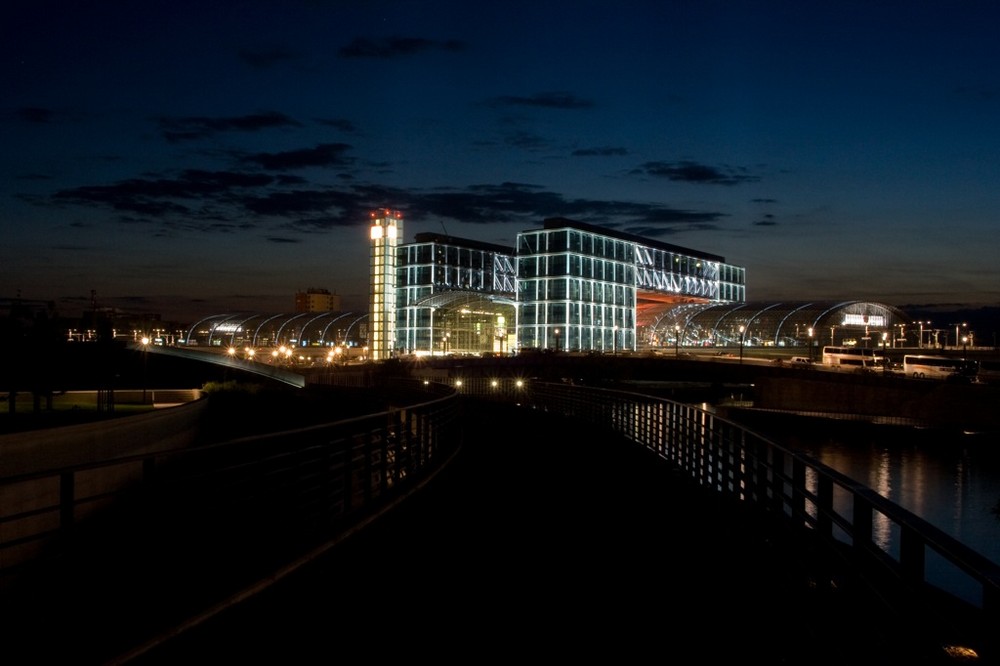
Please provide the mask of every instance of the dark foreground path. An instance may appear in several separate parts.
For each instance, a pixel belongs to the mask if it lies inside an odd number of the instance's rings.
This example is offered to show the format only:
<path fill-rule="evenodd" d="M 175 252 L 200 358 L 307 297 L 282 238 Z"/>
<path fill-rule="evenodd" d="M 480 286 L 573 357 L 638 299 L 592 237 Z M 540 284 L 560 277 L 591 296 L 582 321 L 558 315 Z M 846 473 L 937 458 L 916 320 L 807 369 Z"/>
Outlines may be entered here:
<path fill-rule="evenodd" d="M 381 662 L 393 659 L 455 663 L 547 662 L 725 664 L 738 663 L 831 665 L 944 663 L 930 636 L 918 627 L 898 627 L 859 591 L 845 588 L 786 557 L 777 540 L 752 521 L 688 484 L 655 456 L 590 428 L 511 407 L 468 403 L 467 441 L 450 466 L 411 499 L 264 590 L 192 627 L 114 663 L 147 664 L 243 663 L 290 664 Z"/>

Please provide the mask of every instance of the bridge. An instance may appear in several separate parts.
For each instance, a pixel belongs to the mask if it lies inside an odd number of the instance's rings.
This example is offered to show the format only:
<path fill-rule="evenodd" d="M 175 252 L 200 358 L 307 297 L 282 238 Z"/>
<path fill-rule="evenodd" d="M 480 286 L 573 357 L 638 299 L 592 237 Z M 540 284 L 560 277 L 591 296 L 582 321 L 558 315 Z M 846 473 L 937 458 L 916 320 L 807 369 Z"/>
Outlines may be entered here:
<path fill-rule="evenodd" d="M 0 478 L 5 645 L 13 664 L 72 657 L 75 663 L 169 663 L 206 656 L 294 658 L 317 650 L 396 656 L 480 654 L 624 658 L 666 651 L 720 658 L 761 658 L 773 663 L 948 663 L 976 651 L 982 664 L 994 655 L 999 576 L 996 566 L 875 492 L 705 410 L 652 395 L 535 380 L 470 378 L 461 384 L 368 377 L 369 389 L 390 397 L 387 412 L 200 446 L 174 446 Z M 959 585 L 929 579 L 928 560 L 942 560 L 962 576 Z M 900 537 L 888 550 L 876 534 L 886 528 Z"/>

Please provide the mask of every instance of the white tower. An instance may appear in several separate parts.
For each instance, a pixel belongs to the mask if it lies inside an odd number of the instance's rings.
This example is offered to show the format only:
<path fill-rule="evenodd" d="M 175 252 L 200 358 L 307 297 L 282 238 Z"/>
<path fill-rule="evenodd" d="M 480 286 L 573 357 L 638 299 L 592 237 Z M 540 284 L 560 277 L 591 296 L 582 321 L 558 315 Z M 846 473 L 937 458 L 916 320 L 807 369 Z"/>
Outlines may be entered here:
<path fill-rule="evenodd" d="M 398 241 L 402 236 L 402 212 L 388 209 L 378 209 L 370 213 L 372 223 L 370 231 L 370 292 L 368 339 L 370 358 L 375 361 L 391 358 L 395 345 L 396 287 L 396 250 Z"/>

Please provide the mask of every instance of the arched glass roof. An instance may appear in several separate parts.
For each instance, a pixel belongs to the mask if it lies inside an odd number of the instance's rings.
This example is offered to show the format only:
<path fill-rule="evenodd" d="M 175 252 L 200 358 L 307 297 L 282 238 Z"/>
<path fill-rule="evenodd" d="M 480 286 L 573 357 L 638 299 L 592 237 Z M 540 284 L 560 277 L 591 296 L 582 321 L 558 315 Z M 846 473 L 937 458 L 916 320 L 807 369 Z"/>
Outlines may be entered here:
<path fill-rule="evenodd" d="M 333 311 L 319 312 L 273 313 L 247 312 L 217 314 L 203 318 L 190 327 L 186 341 L 187 345 L 249 347 L 254 348 L 285 345 L 291 345 L 300 347 L 345 345 L 354 346 L 366 344 L 368 313 Z"/>
<path fill-rule="evenodd" d="M 820 344 L 841 344 L 845 341 L 881 341 L 884 332 L 892 339 L 895 328 L 912 322 L 910 318 L 896 307 L 871 301 L 791 301 L 787 302 L 754 302 L 719 304 L 679 304 L 663 309 L 648 327 L 647 340 L 655 341 L 673 340 L 679 332 L 681 345 L 740 345 L 741 339 L 747 346 L 786 346 L 809 345 L 810 335 Z"/>

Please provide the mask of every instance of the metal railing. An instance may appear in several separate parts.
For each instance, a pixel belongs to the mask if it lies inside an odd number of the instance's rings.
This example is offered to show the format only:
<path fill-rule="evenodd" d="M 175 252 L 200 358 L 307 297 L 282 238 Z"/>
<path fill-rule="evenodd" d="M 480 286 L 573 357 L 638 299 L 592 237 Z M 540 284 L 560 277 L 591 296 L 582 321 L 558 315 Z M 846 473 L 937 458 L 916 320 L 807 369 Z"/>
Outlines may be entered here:
<path fill-rule="evenodd" d="M 783 447 L 705 409 L 693 405 L 636 393 L 560 383 L 518 382 L 512 379 L 465 378 L 451 381 L 462 394 L 481 398 L 517 402 L 523 407 L 588 422 L 650 450 L 671 463 L 692 482 L 742 506 L 765 514 L 822 549 L 864 579 L 896 611 L 959 627 L 959 631 L 978 638 L 995 634 L 1000 624 L 1000 566 L 918 516 L 811 457 Z"/>
<path fill-rule="evenodd" d="M 440 385 L 406 384 L 403 391 L 412 391 L 412 403 L 396 409 L 325 424 L 205 445 L 156 451 L 0 478 L 0 584 L 14 581 L 22 573 L 75 547 L 91 526 L 111 523 L 121 539 L 135 539 L 137 535 L 155 534 L 158 543 L 173 539 L 200 540 L 199 548 L 206 553 L 237 553 L 241 563 L 251 554 L 286 559 L 290 553 L 330 536 L 331 532 L 400 494 L 408 485 L 442 462 L 460 443 L 460 406 L 455 392 Z M 280 544 L 281 553 L 261 553 L 260 543 Z"/>
<path fill-rule="evenodd" d="M 225 560 L 227 554 L 257 553 L 262 542 L 282 544 L 266 568 L 355 521 L 401 493 L 454 452 L 461 439 L 461 396 L 502 401 L 594 424 L 594 433 L 619 436 L 658 454 L 694 483 L 727 500 L 767 516 L 846 565 L 900 612 L 923 615 L 923 620 L 958 626 L 971 644 L 994 632 L 1000 612 L 1000 567 L 912 513 L 806 455 L 791 451 L 707 410 L 688 404 L 632 392 L 507 378 L 470 377 L 412 387 L 428 397 L 402 408 L 333 423 L 185 449 L 125 457 L 31 475 L 0 479 L 0 498 L 16 497 L 21 484 L 32 484 L 33 505 L 4 502 L 0 517 L 0 577 L 70 546 L 82 522 L 111 513 L 118 524 L 132 525 L 156 532 L 161 537 L 196 541 L 202 551 Z"/>

